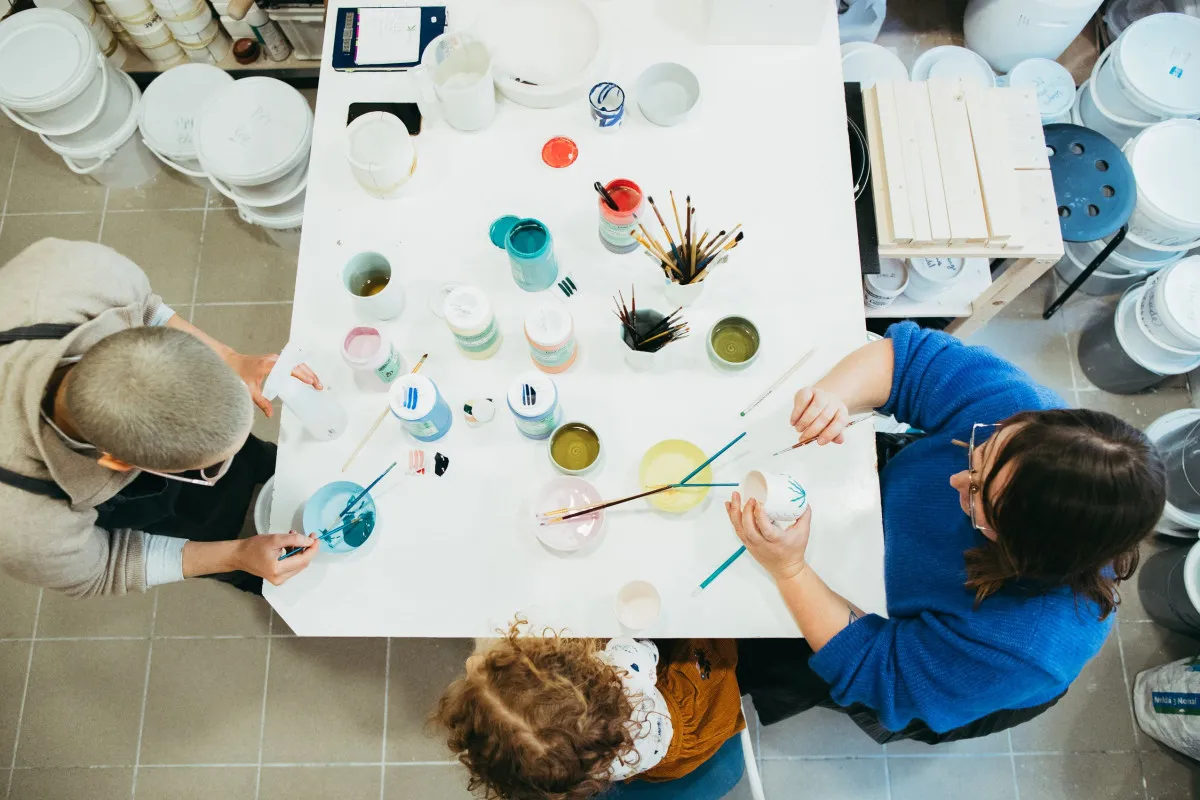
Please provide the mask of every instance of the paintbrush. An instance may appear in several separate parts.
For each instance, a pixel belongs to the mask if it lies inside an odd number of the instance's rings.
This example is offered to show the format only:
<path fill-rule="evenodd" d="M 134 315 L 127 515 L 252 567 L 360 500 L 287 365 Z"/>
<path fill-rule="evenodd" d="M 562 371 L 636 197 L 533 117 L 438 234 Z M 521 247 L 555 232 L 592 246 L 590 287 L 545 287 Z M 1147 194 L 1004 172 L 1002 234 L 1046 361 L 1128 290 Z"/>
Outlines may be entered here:
<path fill-rule="evenodd" d="M 387 416 L 390 410 L 390 406 L 384 409 L 343 465 L 340 471 L 345 472 L 377 430 Z M 418 361 L 411 371 L 411 373 L 416 373 L 422 366 L 428 357 L 428 353 L 425 353 Z"/>
<path fill-rule="evenodd" d="M 689 281 L 695 274 L 696 257 L 695 249 L 692 244 L 692 230 L 693 208 L 689 194 L 686 198 L 686 215 L 687 225 L 685 239 L 685 257 L 689 263 Z"/>
<path fill-rule="evenodd" d="M 332 529 L 324 531 L 315 538 L 319 541 L 324 540 L 328 541 L 329 537 L 336 533 L 356 524 L 362 520 L 363 516 L 359 516 L 347 521 L 345 521 L 340 525 Z M 281 561 L 298 553 L 303 552 L 308 549 L 311 545 L 306 546 L 297 547 L 285 552 L 278 557 L 276 561 Z"/>
<path fill-rule="evenodd" d="M 364 497 L 397 465 L 397 461 L 393 463 L 387 468 L 364 489 L 350 500 L 339 514 L 338 517 L 343 517 Z"/>
<path fill-rule="evenodd" d="M 678 271 L 671 259 L 658 242 L 649 237 L 649 234 L 642 228 L 645 239 L 635 231 L 630 231 L 630 235 L 642 245 L 648 252 L 659 260 L 664 268 L 678 273 Z"/>
<path fill-rule="evenodd" d="M 800 442 L 772 454 L 772 456 L 777 456 L 791 451 L 804 446 L 816 440 L 817 436 Z M 850 421 L 843 430 L 843 431 L 858 424 L 859 423 L 879 415 L 873 414 L 868 414 Z"/>
<path fill-rule="evenodd" d="M 743 554 L 746 552 L 746 548 L 743 544 L 737 550 L 702 581 L 699 585 L 692 593 L 693 597 L 697 596 L 705 589 L 730 566 Z"/>
<path fill-rule="evenodd" d="M 734 487 L 739 487 L 738 483 L 691 483 L 687 484 L 678 483 L 655 486 L 649 488 L 656 489 L 680 489 Z M 550 511 L 540 513 L 536 515 L 539 520 L 557 517 L 563 514 L 587 510 L 594 510 L 598 505 L 603 505 L 604 500 L 587 505 L 561 508 Z"/>
<path fill-rule="evenodd" d="M 783 374 L 761 394 L 756 398 L 745 408 L 740 412 L 740 416 L 745 416 L 762 402 L 776 390 L 802 366 L 815 353 L 815 348 L 811 348 L 791 367 Z"/>
<path fill-rule="evenodd" d="M 736 237 L 735 237 L 721 248 L 722 251 L 728 251 L 736 247 L 739 242 L 744 238 L 744 232 L 739 232 Z"/>
<path fill-rule="evenodd" d="M 673 257 L 677 262 L 678 258 L 678 249 L 674 240 L 667 226 L 652 197 L 648 196 L 647 199 L 659 222 L 667 238 L 668 242 L 671 246 Z"/>
<path fill-rule="evenodd" d="M 673 189 L 669 193 L 672 206 L 674 217 L 679 235 L 682 241 L 684 237 L 683 227 L 680 224 L 680 219 L 675 199 L 673 195 Z"/>
<path fill-rule="evenodd" d="M 418 372 L 425 362 L 428 357 L 428 352 L 421 357 L 410 372 L 410 374 L 414 374 Z"/>
<path fill-rule="evenodd" d="M 706 265 L 720 250 L 726 243 L 741 227 L 741 222 L 726 234 L 719 236 L 711 243 L 706 251 L 703 255 L 701 266 Z"/>
<path fill-rule="evenodd" d="M 614 211 L 620 211 L 619 206 L 606 188 L 597 180 L 594 184 L 594 188 L 600 195 L 606 204 Z"/>

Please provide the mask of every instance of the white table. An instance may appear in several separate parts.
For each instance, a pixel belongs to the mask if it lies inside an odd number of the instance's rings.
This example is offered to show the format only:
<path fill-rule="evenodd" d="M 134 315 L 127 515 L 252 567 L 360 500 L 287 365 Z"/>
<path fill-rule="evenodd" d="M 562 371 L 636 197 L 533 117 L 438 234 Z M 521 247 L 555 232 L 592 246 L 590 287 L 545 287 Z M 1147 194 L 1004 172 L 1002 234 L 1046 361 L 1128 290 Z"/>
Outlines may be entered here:
<path fill-rule="evenodd" d="M 583 289 L 570 304 L 582 353 L 576 365 L 556 379 L 567 418 L 588 421 L 602 436 L 605 463 L 588 478 L 606 498 L 634 492 L 642 453 L 662 438 L 688 438 L 711 454 L 744 429 L 750 435 L 715 463 L 715 480 L 737 482 L 750 468 L 788 469 L 807 486 L 814 510 L 810 560 L 830 586 L 867 611 L 884 612 L 883 543 L 871 426 L 857 426 L 842 447 L 809 447 L 772 460 L 768 454 L 796 440 L 786 423 L 792 393 L 866 340 L 835 16 L 828 14 L 815 47 L 709 47 L 671 24 L 664 8 L 634 0 L 597 3 L 615 55 L 605 76 L 627 88 L 631 97 L 624 127 L 612 135 L 592 132 L 585 98 L 555 110 L 530 110 L 501 99 L 494 125 L 475 135 L 454 131 L 429 109 L 417 144 L 420 166 L 401 199 L 373 200 L 356 185 L 344 158 L 343 128 L 351 101 L 416 101 L 421 90 L 406 73 L 340 73 L 322 65 L 291 338 L 310 348 L 323 379 L 352 412 L 351 429 L 333 443 L 308 439 L 284 411 L 271 528 L 297 527 L 303 500 L 328 481 L 346 478 L 366 483 L 394 459 L 402 463 L 376 493 L 381 524 L 366 545 L 350 555 L 322 553 L 307 571 L 264 594 L 300 635 L 487 636 L 518 612 L 576 635 L 611 636 L 621 632 L 612 610 L 614 593 L 627 581 L 642 577 L 658 586 L 665 607 L 648 636 L 798 636 L 799 632 L 765 572 L 747 555 L 698 597 L 690 596 L 697 583 L 739 546 L 722 508 L 729 489 L 714 489 L 706 503 L 683 518 L 669 517 L 638 502 L 609 512 L 604 541 L 587 557 L 565 557 L 546 551 L 518 520 L 536 488 L 554 476 L 545 443 L 522 438 L 501 401 L 494 422 L 474 430 L 464 423 L 460 405 L 471 396 L 502 398 L 516 373 L 532 368 L 522 330 L 524 311 L 548 298 L 517 289 L 504 253 L 487 240 L 490 221 L 509 213 L 540 218 L 552 231 L 560 264 Z M 636 285 L 639 306 L 666 309 L 660 272 L 643 254 L 613 255 L 600 247 L 594 181 L 628 176 L 665 204 L 668 189 L 694 198 L 702 227 L 744 223 L 746 239 L 708 281 L 701 299 L 685 313 L 695 335 L 664 350 L 664 369 L 636 375 L 624 364 L 611 297 Z M 453 430 L 437 444 L 416 444 L 391 417 L 344 476 L 340 466 L 387 402 L 384 395 L 358 392 L 336 350 L 346 330 L 358 322 L 338 276 L 347 258 L 366 249 L 384 252 L 399 269 L 409 302 L 400 318 L 381 324 L 411 362 L 428 351 L 424 374 L 436 381 L 456 412 Z M 464 358 L 426 303 L 447 281 L 477 283 L 493 301 L 506 340 L 497 356 L 481 363 Z M 652 126 L 638 113 L 632 87 L 642 68 L 661 59 L 687 63 L 701 78 L 702 104 L 685 125 L 668 129 Z M 750 316 L 765 340 L 759 361 L 743 373 L 719 373 L 706 359 L 707 328 L 727 313 Z M 790 383 L 745 419 L 737 413 L 813 345 L 818 352 Z M 539 161 L 543 142 L 562 133 L 579 143 L 579 160 L 566 170 L 552 170 Z M 451 457 L 445 477 L 399 475 L 415 447 Z"/>

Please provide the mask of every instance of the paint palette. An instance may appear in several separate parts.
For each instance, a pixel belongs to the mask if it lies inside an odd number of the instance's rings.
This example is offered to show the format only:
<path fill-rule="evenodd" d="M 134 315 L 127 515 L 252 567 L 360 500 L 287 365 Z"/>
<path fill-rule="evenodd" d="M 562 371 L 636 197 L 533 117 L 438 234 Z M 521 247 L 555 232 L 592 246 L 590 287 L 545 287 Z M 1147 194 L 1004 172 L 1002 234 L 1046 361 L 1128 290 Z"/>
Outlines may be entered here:
<path fill-rule="evenodd" d="M 560 477 L 547 482 L 536 495 L 532 503 L 529 520 L 534 535 L 550 550 L 560 552 L 574 552 L 597 542 L 602 534 L 605 512 L 600 511 L 563 522 L 545 525 L 539 523 L 536 514 L 601 502 L 601 495 L 590 483 L 578 477 Z"/>
<path fill-rule="evenodd" d="M 348 481 L 338 481 L 319 488 L 305 504 L 302 522 L 304 533 L 321 535 L 321 531 L 333 529 L 345 522 L 353 523 L 321 541 L 321 551 L 346 553 L 355 550 L 368 540 L 376 526 L 377 512 L 374 500 L 369 494 L 358 501 L 347 517 L 343 518 L 341 514 L 347 503 L 364 489 L 361 485 Z"/>
<path fill-rule="evenodd" d="M 642 459 L 639 471 L 640 484 L 646 489 L 678 482 L 706 460 L 705 452 L 694 444 L 685 440 L 673 439 L 659 442 L 648 450 Z M 647 502 L 655 508 L 672 513 L 685 513 L 703 502 L 709 491 L 707 487 L 690 489 L 672 489 L 647 498 Z M 712 483 L 712 467 L 707 467 L 691 479 L 695 483 Z"/>

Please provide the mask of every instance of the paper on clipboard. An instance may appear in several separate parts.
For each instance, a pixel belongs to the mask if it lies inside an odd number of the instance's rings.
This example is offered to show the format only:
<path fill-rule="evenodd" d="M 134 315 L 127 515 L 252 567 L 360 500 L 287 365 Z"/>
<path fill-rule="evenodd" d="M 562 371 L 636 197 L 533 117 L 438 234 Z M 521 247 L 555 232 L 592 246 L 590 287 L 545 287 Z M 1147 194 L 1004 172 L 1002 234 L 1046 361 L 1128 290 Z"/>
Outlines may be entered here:
<path fill-rule="evenodd" d="M 362 66 L 412 63 L 419 61 L 420 53 L 422 10 L 419 6 L 400 8 L 359 8 L 357 18 L 358 25 L 356 41 L 355 64 Z"/>

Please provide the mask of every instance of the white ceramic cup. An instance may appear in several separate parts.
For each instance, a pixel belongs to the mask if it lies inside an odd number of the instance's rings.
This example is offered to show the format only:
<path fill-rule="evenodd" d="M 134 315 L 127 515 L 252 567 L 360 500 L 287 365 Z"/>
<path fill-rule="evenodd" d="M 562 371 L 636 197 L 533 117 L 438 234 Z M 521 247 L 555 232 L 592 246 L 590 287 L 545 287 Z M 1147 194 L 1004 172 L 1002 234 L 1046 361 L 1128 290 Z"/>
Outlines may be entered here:
<path fill-rule="evenodd" d="M 661 598 L 656 588 L 651 584 L 642 580 L 636 580 L 624 585 L 617 593 L 614 604 L 614 608 L 618 621 L 627 628 L 634 631 L 645 630 L 657 620 L 661 611 Z"/>
<path fill-rule="evenodd" d="M 705 283 L 701 280 L 690 284 L 680 284 L 664 278 L 664 296 L 670 305 L 687 307 L 696 302 L 703 291 Z"/>
<path fill-rule="evenodd" d="M 379 320 L 388 320 L 399 316 L 404 306 L 404 292 L 387 258 L 376 252 L 363 252 L 352 257 L 344 266 L 342 276 L 343 284 L 353 303 L 356 311 L 363 316 Z M 365 278 L 381 276 L 387 279 L 387 285 L 376 294 L 365 296 L 359 293 Z"/>
<path fill-rule="evenodd" d="M 770 521 L 790 524 L 802 516 L 807 507 L 807 493 L 797 480 L 785 473 L 766 473 L 759 471 L 751 471 L 743 479 L 739 488 L 744 500 L 754 498 L 764 510 Z"/>
<path fill-rule="evenodd" d="M 366 113 L 354 120 L 347 128 L 346 156 L 352 173 L 357 181 L 368 193 L 381 198 L 393 196 L 409 179 L 416 169 L 415 146 L 405 124 L 395 115 L 381 111 Z"/>
<path fill-rule="evenodd" d="M 445 33 L 436 38 L 425 48 L 422 66 L 432 86 L 444 118 L 450 126 L 463 131 L 475 131 L 487 127 L 495 118 L 496 106 L 491 57 L 484 43 L 465 33 Z"/>

